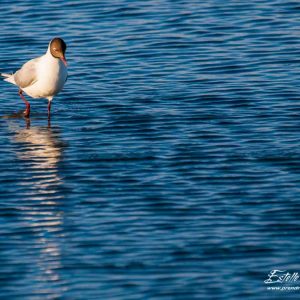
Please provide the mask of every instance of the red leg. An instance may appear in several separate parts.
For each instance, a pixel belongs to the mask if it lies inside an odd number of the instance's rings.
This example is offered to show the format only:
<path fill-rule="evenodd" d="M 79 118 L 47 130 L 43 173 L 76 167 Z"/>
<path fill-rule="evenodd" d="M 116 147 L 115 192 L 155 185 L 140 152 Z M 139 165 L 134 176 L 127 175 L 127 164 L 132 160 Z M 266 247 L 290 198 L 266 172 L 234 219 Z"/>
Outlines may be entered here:
<path fill-rule="evenodd" d="M 51 115 L 51 100 L 49 100 L 48 103 L 48 119 L 50 119 Z"/>
<path fill-rule="evenodd" d="M 25 102 L 26 106 L 26 110 L 24 112 L 24 116 L 27 118 L 29 118 L 30 114 L 30 104 L 25 98 L 23 94 L 23 91 L 21 90 L 19 90 L 19 94 L 23 101 Z"/>
<path fill-rule="evenodd" d="M 26 118 L 26 129 L 30 129 L 30 118 Z"/>

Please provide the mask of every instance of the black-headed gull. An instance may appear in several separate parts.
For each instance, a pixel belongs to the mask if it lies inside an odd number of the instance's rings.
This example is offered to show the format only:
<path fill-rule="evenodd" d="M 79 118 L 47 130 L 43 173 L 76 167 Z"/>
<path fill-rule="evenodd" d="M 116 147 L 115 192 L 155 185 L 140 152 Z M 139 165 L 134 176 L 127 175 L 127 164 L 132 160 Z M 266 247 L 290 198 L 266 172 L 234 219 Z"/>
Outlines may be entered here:
<path fill-rule="evenodd" d="M 20 96 L 26 104 L 26 109 L 24 112 L 24 116 L 28 118 L 30 115 L 30 105 L 23 95 L 23 91 L 29 96 L 33 98 L 48 98 L 48 118 L 50 118 L 51 102 L 54 96 L 62 90 L 67 78 L 67 64 L 65 56 L 66 44 L 61 38 L 55 38 L 50 41 L 47 52 L 42 56 L 31 60 L 25 63 L 19 70 L 12 74 L 1 73 L 1 76 L 5 77 L 5 81 L 9 82 L 18 86 Z"/>

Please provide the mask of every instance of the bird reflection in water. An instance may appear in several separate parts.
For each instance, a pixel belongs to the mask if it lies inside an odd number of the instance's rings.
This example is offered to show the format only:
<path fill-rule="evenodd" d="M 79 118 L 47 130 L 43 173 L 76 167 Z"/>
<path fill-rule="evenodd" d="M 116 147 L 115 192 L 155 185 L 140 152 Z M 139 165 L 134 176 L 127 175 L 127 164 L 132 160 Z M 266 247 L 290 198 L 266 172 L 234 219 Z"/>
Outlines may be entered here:
<path fill-rule="evenodd" d="M 26 127 L 22 129 L 18 128 L 12 128 L 15 134 L 13 138 L 14 143 L 18 143 L 21 147 L 18 147 L 16 153 L 18 158 L 25 162 L 27 167 L 33 170 L 37 169 L 39 170 L 38 174 L 45 175 L 41 177 L 48 177 L 45 181 L 41 179 L 33 182 L 35 188 L 42 190 L 48 189 L 55 193 L 56 191 L 55 185 L 60 185 L 61 178 L 59 178 L 57 166 L 61 159 L 63 148 L 63 143 L 59 140 L 58 131 L 54 132 L 49 122 L 48 127 L 36 126 L 31 126 L 29 118 L 26 121 Z M 38 176 L 33 176 L 33 178 L 37 179 L 41 178 Z"/>
<path fill-rule="evenodd" d="M 15 122 L 9 123 L 9 128 L 12 133 L 12 141 L 15 146 L 16 155 L 18 159 L 22 161 L 27 178 L 22 183 L 22 188 L 24 188 L 24 196 L 21 200 L 19 206 L 24 224 L 34 235 L 32 250 L 34 252 L 35 262 L 33 274 L 34 278 L 40 285 L 40 292 L 44 295 L 50 295 L 59 298 L 66 289 L 60 276 L 58 271 L 62 269 L 61 254 L 61 246 L 64 242 L 65 237 L 63 227 L 63 203 L 64 197 L 62 191 L 63 181 L 59 174 L 58 165 L 62 158 L 64 144 L 60 141 L 58 129 L 53 130 L 50 124 L 47 126 L 33 126 L 28 118 L 23 129 Z"/>

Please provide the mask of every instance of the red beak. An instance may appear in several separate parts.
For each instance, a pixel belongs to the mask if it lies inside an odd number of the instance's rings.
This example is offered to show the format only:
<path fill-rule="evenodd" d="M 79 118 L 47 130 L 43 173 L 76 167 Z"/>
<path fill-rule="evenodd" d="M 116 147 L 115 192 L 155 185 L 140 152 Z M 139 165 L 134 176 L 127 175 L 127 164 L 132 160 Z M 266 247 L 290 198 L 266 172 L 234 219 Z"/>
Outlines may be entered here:
<path fill-rule="evenodd" d="M 60 58 L 62 62 L 63 62 L 65 66 L 67 66 L 67 62 L 65 57 L 64 56 Z"/>

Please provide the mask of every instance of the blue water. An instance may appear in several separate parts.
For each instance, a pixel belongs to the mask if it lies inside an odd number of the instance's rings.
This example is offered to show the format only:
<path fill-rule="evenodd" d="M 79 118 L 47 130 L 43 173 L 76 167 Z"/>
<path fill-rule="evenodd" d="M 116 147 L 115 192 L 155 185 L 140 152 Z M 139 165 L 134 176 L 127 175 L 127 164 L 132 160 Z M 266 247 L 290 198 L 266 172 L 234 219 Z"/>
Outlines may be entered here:
<path fill-rule="evenodd" d="M 32 114 L 30 123 L 17 115 L 24 107 L 15 86 L 1 81 L 0 108 L 0 299 L 96 299 L 165 299 L 300 299 L 300 292 L 269 291 L 264 281 L 271 269 L 300 272 L 300 50 L 300 5 L 298 1 L 168 0 L 135 1 L 123 0 L 99 1 L 18 0 L 1 3 L 0 72 L 12 72 L 28 60 L 44 53 L 51 38 L 59 36 L 66 40 L 69 77 L 64 90 L 53 100 L 51 124 L 47 124 L 47 100 L 31 100 Z"/>

